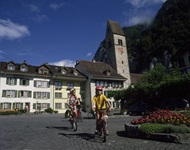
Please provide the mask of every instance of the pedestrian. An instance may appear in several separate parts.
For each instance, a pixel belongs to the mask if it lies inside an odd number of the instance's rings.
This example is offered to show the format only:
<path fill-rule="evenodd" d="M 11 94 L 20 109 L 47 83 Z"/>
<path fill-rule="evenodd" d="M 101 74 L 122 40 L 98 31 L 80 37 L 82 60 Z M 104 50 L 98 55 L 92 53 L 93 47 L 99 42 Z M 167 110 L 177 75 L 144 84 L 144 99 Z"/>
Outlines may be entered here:
<path fill-rule="evenodd" d="M 92 110 L 95 111 L 96 111 L 96 128 L 95 133 L 97 136 L 98 132 L 98 120 L 101 119 L 100 116 L 100 111 L 103 111 L 103 117 L 106 123 L 106 134 L 108 135 L 107 123 L 106 118 L 107 117 L 106 112 L 106 107 L 108 103 L 109 109 L 110 112 L 112 109 L 112 107 L 106 96 L 102 93 L 103 89 L 103 87 L 101 86 L 97 86 L 96 89 L 96 95 L 93 97 L 92 102 Z"/>
<path fill-rule="evenodd" d="M 25 113 L 29 112 L 28 111 L 28 105 L 26 105 L 25 108 Z"/>

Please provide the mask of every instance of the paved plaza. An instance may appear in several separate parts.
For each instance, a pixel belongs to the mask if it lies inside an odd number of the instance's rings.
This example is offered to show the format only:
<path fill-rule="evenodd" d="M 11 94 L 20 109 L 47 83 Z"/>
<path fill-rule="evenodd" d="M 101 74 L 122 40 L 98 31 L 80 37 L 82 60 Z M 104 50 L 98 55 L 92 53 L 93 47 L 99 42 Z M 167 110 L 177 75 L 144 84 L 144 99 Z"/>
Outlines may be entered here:
<path fill-rule="evenodd" d="M 138 116 L 123 116 L 119 115 L 115 116 L 109 116 L 108 123 L 109 135 L 106 143 L 102 143 L 102 138 L 94 136 L 95 123 L 95 119 L 89 119 L 86 117 L 86 113 L 84 113 L 84 118 L 83 122 L 79 122 L 79 126 L 77 131 L 75 132 L 70 128 L 70 124 L 63 114 L 40 114 L 36 115 L 32 114 L 22 115 L 14 116 L 16 115 L 4 116 L 0 116 L 0 150 L 100 150 L 148 150 L 146 149 L 153 150 L 189 150 L 190 144 L 179 144 L 163 142 L 132 138 L 126 137 L 125 134 L 124 124 L 130 122 L 134 118 L 138 118 Z"/>

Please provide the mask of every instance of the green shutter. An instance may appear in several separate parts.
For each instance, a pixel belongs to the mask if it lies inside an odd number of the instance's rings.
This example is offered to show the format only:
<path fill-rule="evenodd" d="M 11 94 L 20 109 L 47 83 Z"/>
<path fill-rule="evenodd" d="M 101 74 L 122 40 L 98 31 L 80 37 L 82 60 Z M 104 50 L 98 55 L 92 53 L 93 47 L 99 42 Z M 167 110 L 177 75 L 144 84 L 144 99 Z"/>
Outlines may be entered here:
<path fill-rule="evenodd" d="M 36 109 L 36 103 L 33 103 L 33 109 Z"/>
<path fill-rule="evenodd" d="M 29 79 L 26 80 L 26 85 L 29 85 Z"/>
<path fill-rule="evenodd" d="M 17 97 L 17 91 L 15 89 L 15 97 Z"/>
<path fill-rule="evenodd" d="M 11 109 L 11 103 L 9 103 L 9 108 L 7 109 Z"/>
<path fill-rule="evenodd" d="M 33 98 L 36 98 L 36 92 L 33 92 Z"/>
<path fill-rule="evenodd" d="M 6 78 L 6 84 L 8 85 L 10 78 Z"/>
<path fill-rule="evenodd" d="M 23 79 L 20 79 L 20 85 L 23 85 Z"/>
<path fill-rule="evenodd" d="M 50 97 L 50 92 L 46 93 L 48 94 L 48 100 Z"/>
<path fill-rule="evenodd" d="M 14 85 L 17 85 L 17 78 L 14 78 Z"/>
<path fill-rule="evenodd" d="M 28 97 L 32 98 L 31 97 L 31 91 L 28 91 Z"/>
<path fill-rule="evenodd" d="M 21 93 L 20 95 L 21 91 L 18 91 L 18 97 L 20 97 Z"/>
<path fill-rule="evenodd" d="M 2 97 L 6 97 L 6 90 L 3 90 Z"/>
<path fill-rule="evenodd" d="M 3 103 L 0 103 L 0 109 L 3 109 Z"/>
<path fill-rule="evenodd" d="M 16 104 L 14 102 L 13 105 L 13 109 L 15 109 Z"/>
<path fill-rule="evenodd" d="M 23 107 L 23 103 L 21 103 L 21 109 L 25 109 Z"/>
<path fill-rule="evenodd" d="M 34 87 L 36 87 L 36 81 L 34 81 Z"/>

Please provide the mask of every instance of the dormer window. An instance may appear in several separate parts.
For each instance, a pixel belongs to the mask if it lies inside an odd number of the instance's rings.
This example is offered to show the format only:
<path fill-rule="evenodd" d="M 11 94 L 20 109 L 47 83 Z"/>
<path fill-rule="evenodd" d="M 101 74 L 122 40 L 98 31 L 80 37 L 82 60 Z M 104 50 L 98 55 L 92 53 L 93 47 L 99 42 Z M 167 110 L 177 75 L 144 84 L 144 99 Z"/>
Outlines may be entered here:
<path fill-rule="evenodd" d="M 20 68 L 20 71 L 25 72 L 27 72 L 28 68 L 24 65 L 23 64 Z"/>
<path fill-rule="evenodd" d="M 63 75 L 66 75 L 67 71 L 64 69 L 62 69 L 61 72 Z"/>
<path fill-rule="evenodd" d="M 48 70 L 40 69 L 39 70 L 39 74 L 48 74 Z"/>
<path fill-rule="evenodd" d="M 49 74 L 49 70 L 45 67 L 43 66 L 39 68 L 38 71 L 39 74 Z"/>
<path fill-rule="evenodd" d="M 75 71 L 72 73 L 76 76 L 78 76 L 79 73 L 76 71 Z"/>
<path fill-rule="evenodd" d="M 11 64 L 10 63 L 7 67 L 7 70 L 14 71 L 15 69 L 15 65 Z"/>
<path fill-rule="evenodd" d="M 111 73 L 111 71 L 109 70 L 105 70 L 103 73 L 107 75 L 110 75 Z"/>
<path fill-rule="evenodd" d="M 39 74 L 43 74 L 43 69 L 39 69 Z"/>

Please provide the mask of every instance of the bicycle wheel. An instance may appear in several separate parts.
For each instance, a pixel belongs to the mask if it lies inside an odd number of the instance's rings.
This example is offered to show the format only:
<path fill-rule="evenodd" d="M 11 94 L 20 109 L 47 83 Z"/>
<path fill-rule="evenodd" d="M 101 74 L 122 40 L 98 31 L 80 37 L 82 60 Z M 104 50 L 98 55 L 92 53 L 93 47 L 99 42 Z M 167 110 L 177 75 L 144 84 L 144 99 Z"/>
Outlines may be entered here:
<path fill-rule="evenodd" d="M 104 120 L 102 120 L 103 133 L 103 136 L 104 140 L 102 141 L 106 142 L 106 135 L 107 137 L 106 130 L 106 125 Z"/>
<path fill-rule="evenodd" d="M 75 113 L 73 115 L 73 127 L 74 131 L 77 131 L 77 117 Z"/>
<path fill-rule="evenodd" d="M 65 118 L 69 118 L 70 116 L 71 111 L 69 110 L 68 109 L 65 113 Z"/>
<path fill-rule="evenodd" d="M 82 113 L 83 112 L 79 111 L 79 116 L 81 123 L 83 120 L 83 118 Z"/>
<path fill-rule="evenodd" d="M 88 118 L 93 118 L 93 114 L 90 112 L 87 114 Z"/>

